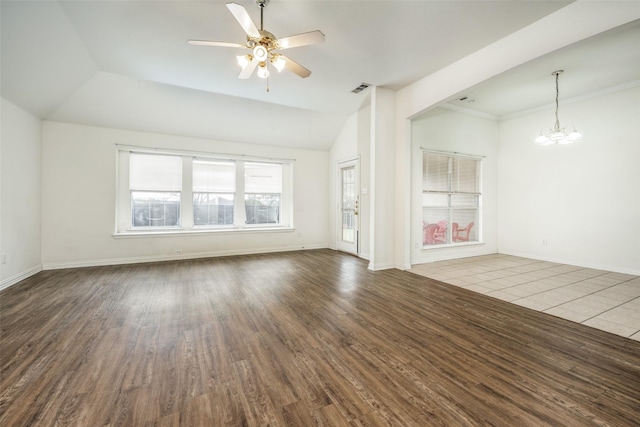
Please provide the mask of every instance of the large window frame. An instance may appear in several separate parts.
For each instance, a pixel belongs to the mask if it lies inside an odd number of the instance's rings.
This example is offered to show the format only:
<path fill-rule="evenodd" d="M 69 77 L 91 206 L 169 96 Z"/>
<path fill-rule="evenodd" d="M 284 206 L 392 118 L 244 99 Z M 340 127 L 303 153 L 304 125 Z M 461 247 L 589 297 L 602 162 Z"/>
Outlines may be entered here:
<path fill-rule="evenodd" d="M 422 154 L 422 233 L 423 249 L 428 249 L 482 243 L 482 157 L 452 153 L 433 151 L 423 149 Z"/>
<path fill-rule="evenodd" d="M 117 146 L 116 161 L 117 171 L 116 206 L 116 219 L 114 236 L 149 234 L 204 233 L 293 229 L 293 159 L 268 159 L 250 156 L 224 155 L 186 151 L 149 149 L 140 147 Z M 167 226 L 148 224 L 144 226 L 136 226 L 133 216 L 134 191 L 131 187 L 131 157 L 136 154 L 166 156 L 181 159 L 181 184 L 180 191 L 174 191 L 179 197 L 178 223 Z M 267 220 L 253 220 L 254 223 L 247 223 L 247 210 L 245 204 L 245 181 L 250 179 L 254 182 L 261 177 L 245 177 L 245 171 L 255 164 L 265 165 L 280 173 L 270 177 L 270 183 L 264 187 L 270 190 L 271 207 L 266 209 L 272 213 Z M 224 186 L 215 184 L 217 169 L 212 166 L 212 178 L 203 178 L 201 173 L 207 173 L 206 162 L 223 165 L 233 165 L 235 174 L 234 179 L 229 179 L 229 169 L 221 168 L 226 174 Z M 214 214 L 207 213 L 207 220 L 202 219 L 203 197 L 206 193 L 207 199 L 214 198 L 211 204 L 214 208 Z M 204 171 L 200 167 L 199 176 L 194 176 L 194 170 L 198 169 L 197 163 L 205 163 Z M 221 205 L 227 205 L 231 199 L 233 206 L 223 206 L 224 213 L 219 211 Z M 233 216 L 233 221 L 228 221 L 229 211 Z"/>

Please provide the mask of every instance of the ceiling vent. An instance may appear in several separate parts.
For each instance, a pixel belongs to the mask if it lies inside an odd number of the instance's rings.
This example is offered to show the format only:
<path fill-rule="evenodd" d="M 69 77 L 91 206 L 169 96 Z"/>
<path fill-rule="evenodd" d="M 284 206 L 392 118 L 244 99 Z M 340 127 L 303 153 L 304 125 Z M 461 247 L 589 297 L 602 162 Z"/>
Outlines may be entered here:
<path fill-rule="evenodd" d="M 463 96 L 463 97 L 457 99 L 457 101 L 465 103 L 472 103 L 476 101 L 476 100 L 467 96 Z"/>
<path fill-rule="evenodd" d="M 357 87 L 350 92 L 352 92 L 356 94 L 367 88 L 371 86 L 371 84 L 365 83 L 363 82 Z"/>

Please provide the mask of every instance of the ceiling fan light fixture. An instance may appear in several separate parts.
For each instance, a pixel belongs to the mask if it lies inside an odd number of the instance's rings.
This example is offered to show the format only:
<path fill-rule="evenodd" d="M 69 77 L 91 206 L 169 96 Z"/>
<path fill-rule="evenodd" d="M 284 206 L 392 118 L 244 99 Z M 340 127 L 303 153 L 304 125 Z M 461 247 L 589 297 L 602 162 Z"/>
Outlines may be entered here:
<path fill-rule="evenodd" d="M 255 58 L 259 61 L 264 61 L 267 59 L 268 55 L 268 51 L 266 47 L 260 44 L 259 44 L 254 47 L 253 52 Z"/>
<path fill-rule="evenodd" d="M 204 40 L 187 40 L 189 44 L 195 45 L 240 48 L 248 49 L 251 54 L 237 56 L 237 61 L 242 70 L 237 78 L 246 79 L 251 77 L 256 69 L 258 77 L 265 79 L 271 74 L 268 69 L 269 63 L 280 72 L 286 68 L 288 70 L 302 78 L 306 78 L 311 75 L 311 71 L 295 61 L 277 52 L 279 50 L 321 43 L 325 41 L 325 35 L 318 30 L 292 35 L 278 40 L 271 32 L 264 30 L 264 9 L 270 0 L 255 0 L 260 9 L 260 29 L 256 26 L 243 5 L 232 2 L 226 3 L 227 7 L 246 35 L 246 40 L 245 44 Z"/>
<path fill-rule="evenodd" d="M 258 77 L 264 79 L 268 78 L 270 74 L 267 68 L 267 64 L 264 62 L 260 62 L 258 67 L 257 74 Z"/>
<path fill-rule="evenodd" d="M 271 59 L 272 65 L 276 68 L 278 72 L 282 72 L 286 65 L 286 59 L 281 55 L 274 55 Z"/>

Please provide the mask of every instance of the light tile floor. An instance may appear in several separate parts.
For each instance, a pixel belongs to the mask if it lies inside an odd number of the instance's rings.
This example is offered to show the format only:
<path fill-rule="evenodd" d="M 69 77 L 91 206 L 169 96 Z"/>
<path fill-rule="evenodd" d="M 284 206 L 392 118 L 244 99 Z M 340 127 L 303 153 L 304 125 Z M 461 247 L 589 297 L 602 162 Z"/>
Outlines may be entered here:
<path fill-rule="evenodd" d="M 640 277 L 631 275 L 592 269 L 499 254 L 482 256 L 414 265 L 411 272 L 474 291 L 612 333 L 640 341 Z"/>

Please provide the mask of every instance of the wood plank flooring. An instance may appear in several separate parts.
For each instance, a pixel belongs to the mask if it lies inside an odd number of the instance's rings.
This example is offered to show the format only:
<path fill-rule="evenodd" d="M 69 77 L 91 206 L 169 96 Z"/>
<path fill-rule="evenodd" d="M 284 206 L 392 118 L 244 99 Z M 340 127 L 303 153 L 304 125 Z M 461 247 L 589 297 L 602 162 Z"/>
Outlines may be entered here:
<path fill-rule="evenodd" d="M 460 426 L 637 426 L 640 419 L 640 343 L 399 270 L 368 272 L 366 261 L 329 250 L 309 251 L 145 264 L 44 271 L 0 293 L 0 426 L 8 426 Z"/>

